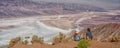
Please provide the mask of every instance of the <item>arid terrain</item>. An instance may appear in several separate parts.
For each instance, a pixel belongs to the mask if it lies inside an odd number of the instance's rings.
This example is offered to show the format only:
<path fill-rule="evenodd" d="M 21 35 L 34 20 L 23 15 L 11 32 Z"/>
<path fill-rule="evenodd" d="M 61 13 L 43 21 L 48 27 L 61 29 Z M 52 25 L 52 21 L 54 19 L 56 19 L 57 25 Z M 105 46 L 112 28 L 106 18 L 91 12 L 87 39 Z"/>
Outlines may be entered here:
<path fill-rule="evenodd" d="M 97 38 L 97 40 L 95 39 L 96 40 L 91 40 L 89 41 L 90 45 L 89 48 L 119 48 L 120 46 L 120 41 L 119 43 L 120 39 L 119 36 L 120 38 L 119 34 L 120 34 L 119 30 L 120 28 L 119 29 L 120 24 L 113 23 L 115 24 L 109 24 L 103 25 L 95 26 L 95 29 L 92 29 L 92 31 L 94 35 L 95 38 Z M 77 41 L 71 41 L 71 40 L 67 42 L 62 42 L 54 45 L 50 45 L 37 43 L 33 43 L 32 45 L 25 45 L 21 43 L 18 43 L 11 48 L 73 48 L 77 47 L 78 43 Z"/>
<path fill-rule="evenodd" d="M 61 1 L 57 0 L 53 1 L 53 0 L 31 0 L 0 0 L 0 48 L 77 48 L 79 43 L 80 42 L 74 41 L 73 40 L 73 36 L 75 32 L 78 33 L 79 37 L 80 37 L 83 39 L 87 38 L 86 37 L 87 28 L 90 28 L 93 36 L 93 40 L 88 40 L 88 41 L 90 44 L 89 48 L 120 48 L 120 1 L 118 0 L 108 0 L 110 1 L 104 0 L 97 1 L 95 0 L 75 0 L 77 1 L 69 0 L 64 1 L 62 0 Z"/>
<path fill-rule="evenodd" d="M 40 16 L 34 17 L 26 17 L 12 18 L 0 19 L 1 20 L 0 23 L 1 21 L 0 29 L 0 33 L 4 35 L 1 35 L 0 38 L 4 40 L 0 40 L 3 45 L 7 43 L 11 38 L 20 36 L 25 37 L 25 36 L 29 36 L 29 35 L 31 36 L 35 34 L 41 36 L 45 37 L 45 39 L 44 39 L 47 43 L 51 41 L 49 39 L 53 37 L 54 36 L 55 36 L 60 32 L 62 32 L 66 34 L 70 33 L 71 30 L 74 30 L 81 31 L 81 30 L 86 28 L 89 27 L 93 30 L 93 33 L 95 37 L 98 40 L 92 41 L 89 42 L 93 44 L 92 46 L 91 44 L 91 48 L 96 48 L 96 46 L 104 47 L 104 43 L 105 44 L 108 44 L 108 46 L 105 46 L 105 48 L 109 48 L 109 45 L 112 46 L 116 48 L 119 48 L 119 43 L 117 43 L 117 45 L 113 43 L 107 42 L 100 42 L 102 41 L 106 41 L 104 40 L 100 40 L 102 39 L 106 39 L 110 36 L 115 37 L 115 36 L 119 37 L 119 28 L 120 24 L 119 26 L 120 21 L 119 18 L 119 14 L 120 12 L 118 11 L 110 12 L 112 11 L 108 12 L 85 12 L 77 14 L 64 15 L 60 15 L 46 16 L 38 17 Z M 41 47 L 45 48 L 49 47 L 52 48 L 56 48 L 56 46 L 59 46 L 61 48 L 71 48 L 76 47 L 78 42 L 72 41 L 73 42 L 64 43 L 66 44 L 62 43 L 55 45 L 51 46 L 53 45 L 42 45 L 37 43 L 30 45 L 23 45 L 20 43 L 16 44 L 13 48 L 17 48 L 15 47 L 20 46 L 22 48 L 28 48 Z M 8 32 L 11 34 L 4 34 Z M 42 33 L 43 35 L 38 34 L 38 33 Z M 17 31 L 17 34 L 13 32 Z M 114 29 L 113 31 L 109 29 Z M 47 32 L 49 34 L 44 34 Z M 112 34 L 116 36 L 109 35 Z M 7 38 L 8 41 L 5 41 L 6 39 Z M 113 23 L 114 24 L 109 24 L 109 23 Z M 12 34 L 16 34 L 17 35 L 12 35 Z M 99 33 L 99 34 L 97 33 L 98 31 Z M 2 42 L 4 42 L 6 43 L 2 43 Z M 103 24 L 108 24 L 106 25 Z M 55 29 L 53 30 L 50 29 Z M 67 35 L 70 36 L 72 35 Z M 6 37 L 8 37 L 9 35 L 9 38 Z M 43 29 L 45 30 L 42 30 Z M 40 31 L 42 32 L 39 32 Z M 23 33 L 25 34 L 22 34 Z M 111 34 L 108 34 L 109 33 Z M 101 36 L 102 35 L 104 36 Z M 72 45 L 74 46 L 71 46 Z"/>

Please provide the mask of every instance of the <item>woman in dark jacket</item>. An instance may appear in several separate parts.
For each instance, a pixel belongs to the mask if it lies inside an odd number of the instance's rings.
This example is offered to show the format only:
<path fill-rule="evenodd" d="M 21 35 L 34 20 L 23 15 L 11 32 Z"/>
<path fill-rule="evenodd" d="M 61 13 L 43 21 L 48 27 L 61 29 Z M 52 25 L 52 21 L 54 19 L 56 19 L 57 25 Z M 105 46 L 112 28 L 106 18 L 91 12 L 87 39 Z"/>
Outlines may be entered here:
<path fill-rule="evenodd" d="M 93 38 L 93 36 L 91 32 L 90 28 L 88 28 L 86 34 L 86 38 L 90 39 L 91 41 Z"/>

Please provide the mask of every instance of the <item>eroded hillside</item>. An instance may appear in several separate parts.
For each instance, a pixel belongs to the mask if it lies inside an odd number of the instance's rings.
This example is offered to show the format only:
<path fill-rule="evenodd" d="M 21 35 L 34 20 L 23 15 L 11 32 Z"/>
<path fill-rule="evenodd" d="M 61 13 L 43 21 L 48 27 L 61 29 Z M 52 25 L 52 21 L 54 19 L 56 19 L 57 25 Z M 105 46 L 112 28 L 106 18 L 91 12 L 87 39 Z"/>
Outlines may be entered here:
<path fill-rule="evenodd" d="M 91 27 L 91 32 L 92 32 L 95 40 L 100 41 L 108 41 L 113 42 L 120 41 L 120 24 L 118 23 L 112 23 L 108 24 L 104 24 L 98 25 L 92 28 Z M 84 31 L 84 33 L 87 32 L 85 30 L 81 32 L 83 33 Z"/>

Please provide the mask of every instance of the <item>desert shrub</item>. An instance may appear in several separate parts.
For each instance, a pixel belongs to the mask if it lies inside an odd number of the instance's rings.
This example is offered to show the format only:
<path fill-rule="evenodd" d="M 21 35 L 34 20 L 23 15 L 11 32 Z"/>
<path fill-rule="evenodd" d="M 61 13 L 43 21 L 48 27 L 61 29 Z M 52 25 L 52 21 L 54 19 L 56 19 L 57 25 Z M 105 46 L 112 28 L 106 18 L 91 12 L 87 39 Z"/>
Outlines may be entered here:
<path fill-rule="evenodd" d="M 12 47 L 22 39 L 20 37 L 16 37 L 16 38 L 11 39 L 9 43 L 8 48 Z"/>
<path fill-rule="evenodd" d="M 118 41 L 120 41 L 120 35 L 118 38 Z"/>
<path fill-rule="evenodd" d="M 59 39 L 61 43 L 65 38 L 65 35 L 63 33 L 59 33 Z"/>
<path fill-rule="evenodd" d="M 22 42 L 22 44 L 27 45 L 28 43 L 28 41 L 26 40 Z"/>
<path fill-rule="evenodd" d="M 87 40 L 83 39 L 79 41 L 81 42 L 78 43 L 78 48 L 86 48 L 91 45 L 89 43 Z"/>
<path fill-rule="evenodd" d="M 119 38 L 117 37 L 111 37 L 113 38 L 109 38 L 108 41 L 111 42 L 118 42 L 119 40 Z"/>
<path fill-rule="evenodd" d="M 59 33 L 59 35 L 53 38 L 53 44 L 56 44 L 62 42 L 67 42 L 68 40 L 68 39 L 64 37 L 66 37 L 63 33 Z"/>
<path fill-rule="evenodd" d="M 44 42 L 42 37 L 39 37 L 35 35 L 32 37 L 32 42 L 31 40 L 32 43 L 36 42 L 42 44 L 44 43 L 42 42 Z"/>
<path fill-rule="evenodd" d="M 25 39 L 29 39 L 31 37 L 28 36 L 26 37 L 25 38 Z"/>

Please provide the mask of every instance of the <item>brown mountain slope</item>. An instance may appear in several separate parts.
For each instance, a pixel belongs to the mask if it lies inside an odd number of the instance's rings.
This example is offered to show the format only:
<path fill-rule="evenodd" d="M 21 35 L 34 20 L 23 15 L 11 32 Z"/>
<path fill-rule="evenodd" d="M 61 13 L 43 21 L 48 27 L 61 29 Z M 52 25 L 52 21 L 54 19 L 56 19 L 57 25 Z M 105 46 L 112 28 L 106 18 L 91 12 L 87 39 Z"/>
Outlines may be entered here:
<path fill-rule="evenodd" d="M 92 32 L 95 39 L 99 41 L 109 41 L 116 40 L 120 40 L 120 24 L 116 23 L 112 23 L 108 24 L 104 24 L 98 25 L 92 28 L 91 27 L 91 32 Z M 82 33 L 85 32 L 87 31 L 82 31 Z"/>

